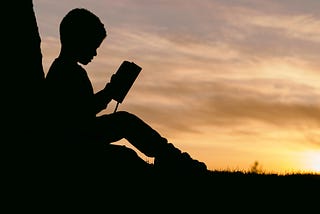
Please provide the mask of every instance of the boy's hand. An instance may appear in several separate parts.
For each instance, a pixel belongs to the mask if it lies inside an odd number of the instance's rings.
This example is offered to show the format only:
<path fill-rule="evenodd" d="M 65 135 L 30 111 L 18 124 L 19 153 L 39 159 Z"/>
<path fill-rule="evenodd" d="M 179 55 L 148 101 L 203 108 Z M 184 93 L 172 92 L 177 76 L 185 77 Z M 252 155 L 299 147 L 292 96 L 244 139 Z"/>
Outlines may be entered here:
<path fill-rule="evenodd" d="M 108 82 L 105 86 L 104 91 L 112 97 L 110 98 L 113 98 L 115 94 L 118 89 L 117 90 L 119 80 L 118 79 L 117 75 L 115 74 L 114 73 L 111 77 L 110 82 Z"/>
<path fill-rule="evenodd" d="M 118 83 L 118 78 L 116 74 L 113 74 L 111 77 L 111 79 L 109 83 L 107 83 L 106 87 L 108 87 L 108 90 L 112 93 L 110 94 L 114 94 L 114 93 L 116 90 Z"/>
<path fill-rule="evenodd" d="M 111 77 L 110 83 L 114 85 L 116 85 L 118 81 L 118 76 L 115 74 L 114 73 Z"/>

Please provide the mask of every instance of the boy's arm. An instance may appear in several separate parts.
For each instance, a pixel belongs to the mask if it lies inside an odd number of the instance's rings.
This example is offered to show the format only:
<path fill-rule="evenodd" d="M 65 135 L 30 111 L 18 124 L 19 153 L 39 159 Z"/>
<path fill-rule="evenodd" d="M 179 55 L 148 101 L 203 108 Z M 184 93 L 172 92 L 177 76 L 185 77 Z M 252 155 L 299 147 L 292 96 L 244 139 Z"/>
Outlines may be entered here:
<path fill-rule="evenodd" d="M 104 89 L 96 93 L 94 97 L 95 107 L 95 112 L 96 114 L 103 110 L 107 108 L 107 105 L 111 102 L 112 98 L 113 90 L 111 84 L 112 83 L 107 83 Z"/>

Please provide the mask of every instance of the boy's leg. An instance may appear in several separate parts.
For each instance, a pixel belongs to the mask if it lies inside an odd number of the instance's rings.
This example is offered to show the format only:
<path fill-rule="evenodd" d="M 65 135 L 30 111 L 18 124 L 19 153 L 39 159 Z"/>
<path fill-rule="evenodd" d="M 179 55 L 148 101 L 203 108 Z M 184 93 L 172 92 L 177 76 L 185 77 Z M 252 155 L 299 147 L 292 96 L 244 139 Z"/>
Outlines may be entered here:
<path fill-rule="evenodd" d="M 114 113 L 97 117 L 96 126 L 97 135 L 101 137 L 98 137 L 108 143 L 114 142 L 120 140 L 124 138 L 127 140 L 135 147 L 144 154 L 149 157 L 154 157 L 158 156 L 160 152 L 166 148 L 168 144 L 167 139 L 163 138 L 157 131 L 152 128 L 142 120 L 136 116 L 127 112 L 123 111 L 118 112 Z"/>
<path fill-rule="evenodd" d="M 111 114 L 101 116 L 97 118 L 97 129 L 103 139 L 109 142 L 117 141 L 123 138 L 127 139 L 132 145 L 147 156 L 151 157 L 155 157 L 155 166 L 165 170 L 169 169 L 173 172 L 183 173 L 186 172 L 206 172 L 207 169 L 205 164 L 196 160 L 192 159 L 188 153 L 182 152 L 170 143 L 155 130 L 138 117 L 127 112 L 122 111 Z"/>

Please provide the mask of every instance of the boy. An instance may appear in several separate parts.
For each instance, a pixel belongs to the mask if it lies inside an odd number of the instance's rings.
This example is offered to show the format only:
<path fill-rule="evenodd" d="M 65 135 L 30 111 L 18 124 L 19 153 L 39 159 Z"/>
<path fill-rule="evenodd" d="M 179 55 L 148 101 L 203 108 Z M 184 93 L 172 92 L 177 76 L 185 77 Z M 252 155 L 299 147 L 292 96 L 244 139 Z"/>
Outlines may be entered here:
<path fill-rule="evenodd" d="M 80 64 L 87 65 L 97 54 L 97 50 L 107 35 L 105 28 L 98 17 L 88 10 L 83 8 L 75 8 L 64 17 L 60 24 L 60 37 L 61 47 L 59 56 L 53 62 L 46 77 L 46 82 L 49 129 L 49 137 L 57 152 L 69 161 L 77 163 L 80 159 L 85 163 L 103 157 L 109 161 L 116 159 L 118 164 L 122 162 L 121 167 L 127 167 L 134 170 L 141 169 L 146 171 L 152 166 L 145 162 L 131 149 L 121 146 L 112 145 L 112 143 L 124 138 L 136 148 L 147 156 L 155 158 L 154 168 L 175 173 L 186 172 L 190 173 L 205 172 L 207 168 L 205 164 L 191 158 L 187 153 L 183 153 L 142 120 L 133 114 L 123 111 L 113 113 L 100 116 L 96 116 L 101 110 L 105 109 L 112 98 L 113 91 L 115 88 L 113 79 L 117 77 L 113 76 L 101 91 L 94 93 L 92 85 L 85 70 Z"/>

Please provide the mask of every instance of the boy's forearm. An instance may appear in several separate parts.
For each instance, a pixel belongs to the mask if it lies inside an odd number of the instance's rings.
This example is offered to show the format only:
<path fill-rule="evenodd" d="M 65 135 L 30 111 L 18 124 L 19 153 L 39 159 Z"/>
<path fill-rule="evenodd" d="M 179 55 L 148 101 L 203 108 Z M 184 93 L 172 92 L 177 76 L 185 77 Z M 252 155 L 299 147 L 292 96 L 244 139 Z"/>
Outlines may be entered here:
<path fill-rule="evenodd" d="M 107 108 L 107 105 L 111 102 L 112 98 L 112 91 L 109 83 L 108 83 L 105 88 L 95 94 L 96 112 L 97 113 L 106 108 Z"/>

